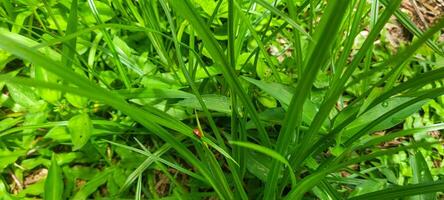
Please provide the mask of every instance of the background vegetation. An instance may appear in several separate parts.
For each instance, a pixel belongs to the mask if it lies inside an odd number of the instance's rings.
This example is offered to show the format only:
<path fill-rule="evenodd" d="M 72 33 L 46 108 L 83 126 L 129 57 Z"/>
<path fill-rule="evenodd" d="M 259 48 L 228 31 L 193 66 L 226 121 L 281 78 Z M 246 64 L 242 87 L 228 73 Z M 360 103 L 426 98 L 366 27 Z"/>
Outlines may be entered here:
<path fill-rule="evenodd" d="M 0 5 L 0 181 L 0 199 L 293 199 L 442 199 L 444 169 L 442 137 L 439 130 L 444 129 L 444 67 L 441 31 L 444 21 L 439 19 L 444 7 L 442 1 L 360 0 L 338 1 L 308 0 L 99 0 L 1 0 Z"/>

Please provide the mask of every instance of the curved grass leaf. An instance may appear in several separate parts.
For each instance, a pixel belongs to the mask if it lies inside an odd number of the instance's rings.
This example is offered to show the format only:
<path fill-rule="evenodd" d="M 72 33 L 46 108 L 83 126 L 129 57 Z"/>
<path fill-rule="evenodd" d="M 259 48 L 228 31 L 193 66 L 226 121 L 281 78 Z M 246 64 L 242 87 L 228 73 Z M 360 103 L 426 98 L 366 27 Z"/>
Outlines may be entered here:
<path fill-rule="evenodd" d="M 414 156 L 410 157 L 410 164 L 412 168 L 413 176 L 413 184 L 428 183 L 433 182 L 433 178 L 430 171 L 427 163 L 424 157 L 421 152 L 421 151 L 417 150 L 414 154 Z M 425 200 L 432 199 L 436 198 L 436 193 L 425 193 L 418 195 L 411 197 L 410 196 L 410 200 Z M 444 187 L 443 190 L 444 192 Z"/>

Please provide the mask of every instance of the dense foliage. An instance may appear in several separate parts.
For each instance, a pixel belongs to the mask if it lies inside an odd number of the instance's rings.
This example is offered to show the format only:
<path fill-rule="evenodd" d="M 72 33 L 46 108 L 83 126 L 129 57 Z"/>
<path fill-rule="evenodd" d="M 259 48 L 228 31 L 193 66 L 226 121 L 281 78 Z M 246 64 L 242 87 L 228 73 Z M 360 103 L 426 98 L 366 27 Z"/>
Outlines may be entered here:
<path fill-rule="evenodd" d="M 442 197 L 444 170 L 442 137 L 439 130 L 444 129 L 444 56 L 440 36 L 444 20 L 425 18 L 418 4 L 408 4 L 416 12 L 405 13 L 407 0 L 359 0 L 337 1 L 309 0 L 90 0 L 1 0 L 0 5 L 0 160 L 0 199 L 234 199 L 433 199 Z M 438 11 L 444 6 L 436 3 Z"/>

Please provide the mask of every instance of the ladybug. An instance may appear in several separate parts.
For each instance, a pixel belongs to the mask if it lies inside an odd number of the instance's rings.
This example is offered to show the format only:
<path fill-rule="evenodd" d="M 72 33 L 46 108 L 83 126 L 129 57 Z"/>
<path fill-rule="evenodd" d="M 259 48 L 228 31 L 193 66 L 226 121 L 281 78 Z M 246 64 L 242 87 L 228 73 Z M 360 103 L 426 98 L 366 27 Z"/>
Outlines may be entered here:
<path fill-rule="evenodd" d="M 203 135 L 201 131 L 197 128 L 196 127 L 193 131 L 194 135 L 196 135 L 200 140 L 203 136 Z"/>

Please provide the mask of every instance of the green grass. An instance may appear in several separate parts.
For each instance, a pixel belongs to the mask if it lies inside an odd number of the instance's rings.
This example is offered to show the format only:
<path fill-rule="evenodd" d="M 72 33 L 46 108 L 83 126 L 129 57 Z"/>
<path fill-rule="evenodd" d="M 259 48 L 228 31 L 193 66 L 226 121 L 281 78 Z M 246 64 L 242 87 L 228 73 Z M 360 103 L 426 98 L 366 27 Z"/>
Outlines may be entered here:
<path fill-rule="evenodd" d="M 438 20 L 427 30 L 422 30 L 400 10 L 401 0 L 389 1 L 282 1 L 260 0 L 243 1 L 163 0 L 155 1 L 133 0 L 101 1 L 97 0 L 23 1 L 2 0 L 0 4 L 0 142 L 0 196 L 4 199 L 285 199 L 427 199 L 443 198 L 443 148 L 439 130 L 444 129 L 444 77 L 442 45 L 439 39 L 444 20 Z M 406 28 L 414 39 L 401 40 L 399 46 L 391 46 L 389 25 Z M 202 131 L 204 136 L 195 136 L 195 129 Z"/>

